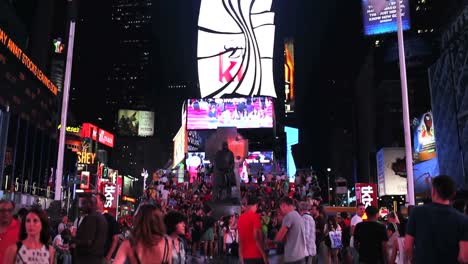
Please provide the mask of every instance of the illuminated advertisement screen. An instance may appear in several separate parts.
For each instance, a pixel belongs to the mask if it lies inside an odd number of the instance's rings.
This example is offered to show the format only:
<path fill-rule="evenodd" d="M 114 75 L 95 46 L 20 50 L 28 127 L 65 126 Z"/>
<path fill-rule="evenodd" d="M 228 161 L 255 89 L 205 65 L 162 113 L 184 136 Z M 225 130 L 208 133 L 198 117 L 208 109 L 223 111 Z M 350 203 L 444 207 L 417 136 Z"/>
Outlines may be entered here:
<path fill-rule="evenodd" d="M 427 112 L 418 120 L 416 122 L 416 128 L 414 132 L 414 156 L 416 162 L 420 162 L 425 161 L 432 159 L 436 157 L 436 142 L 434 129 L 433 122 L 433 117 L 431 112 Z"/>
<path fill-rule="evenodd" d="M 272 99 L 264 97 L 259 97 L 255 98 L 211 99 L 190 99 L 187 106 L 188 107 L 187 122 L 187 129 L 191 130 L 210 129 L 216 129 L 219 127 L 235 127 L 239 129 L 250 128 L 272 128 L 274 111 Z"/>
<path fill-rule="evenodd" d="M 284 44 L 285 53 L 285 62 L 284 66 L 285 76 L 285 112 L 290 113 L 294 112 L 295 104 L 295 97 L 294 74 L 295 69 L 294 66 L 294 41 L 291 39 L 287 39 Z"/>
<path fill-rule="evenodd" d="M 378 1 L 366 0 L 362 0 L 363 23 L 364 27 L 364 31 L 365 35 L 374 35 L 388 33 L 397 31 L 397 16 L 396 1 L 385 1 L 387 5 L 378 15 L 372 3 Z M 401 0 L 402 19 L 403 29 L 404 30 L 410 29 L 409 0 Z"/>
<path fill-rule="evenodd" d="M 265 96 L 276 97 L 273 75 L 273 59 L 275 28 L 274 22 L 275 14 L 271 10 L 273 0 L 201 0 L 198 24 L 198 46 L 197 54 L 200 91 L 203 98 L 208 97 L 219 98 L 227 94 L 235 94 L 245 96 Z"/>
<path fill-rule="evenodd" d="M 173 160 L 173 167 L 174 167 L 179 164 L 179 163 L 185 159 L 185 154 L 187 150 L 187 132 L 184 125 L 181 127 L 176 135 L 173 140 L 174 145 Z"/>
<path fill-rule="evenodd" d="M 209 162 L 211 161 L 207 160 L 206 161 L 206 157 L 205 152 L 192 152 L 187 154 L 186 165 L 188 171 L 190 176 L 190 182 L 193 182 L 197 177 L 199 167 L 204 166 L 211 163 Z"/>
<path fill-rule="evenodd" d="M 118 130 L 120 135 L 125 136 L 134 136 L 145 137 L 154 135 L 154 112 L 148 111 L 130 110 L 126 109 L 118 110 Z"/>
<path fill-rule="evenodd" d="M 19 46 L 16 45 L 14 40 L 0 26 L 0 105 L 4 108 L 9 108 L 9 111 L 25 120 L 28 120 L 38 128 L 45 131 L 55 133 L 57 119 L 58 99 L 56 96 L 57 92 L 57 88 L 39 68 L 29 59 L 28 54 L 24 53 Z"/>
<path fill-rule="evenodd" d="M 248 164 L 256 163 L 263 164 L 271 164 L 273 161 L 273 152 L 271 151 L 262 151 L 264 152 L 258 151 L 254 151 L 256 152 L 249 152 L 249 154 L 246 160 Z"/>

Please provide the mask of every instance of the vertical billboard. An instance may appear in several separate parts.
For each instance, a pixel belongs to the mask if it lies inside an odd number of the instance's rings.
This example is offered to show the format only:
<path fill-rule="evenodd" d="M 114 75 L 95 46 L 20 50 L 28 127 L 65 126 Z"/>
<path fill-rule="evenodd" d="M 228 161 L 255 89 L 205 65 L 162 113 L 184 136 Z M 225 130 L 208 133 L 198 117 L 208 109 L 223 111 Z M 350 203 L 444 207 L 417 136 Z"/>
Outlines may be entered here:
<path fill-rule="evenodd" d="M 108 182 L 101 182 L 100 190 L 102 194 L 104 194 L 106 200 L 104 204 L 104 210 L 108 212 L 112 216 L 116 217 L 117 213 L 118 200 L 119 194 L 119 190 L 116 185 Z"/>
<path fill-rule="evenodd" d="M 187 130 L 217 129 L 219 127 L 234 127 L 239 129 L 254 128 L 273 128 L 273 123 L 274 109 L 272 99 L 267 97 L 255 97 L 251 98 L 207 99 L 189 99 L 187 106 Z"/>
<path fill-rule="evenodd" d="M 377 152 L 377 169 L 378 179 L 379 193 L 381 196 L 388 195 L 407 195 L 407 175 L 405 159 L 405 152 L 404 148 L 383 148 Z"/>
<path fill-rule="evenodd" d="M 374 35 L 388 33 L 397 31 L 397 4 L 395 0 L 384 0 L 380 1 L 376 0 L 362 0 L 362 7 L 363 19 L 364 31 L 365 35 Z M 401 4 L 403 30 L 410 29 L 409 2 L 409 0 L 400 0 Z M 375 11 L 380 9 L 384 8 L 380 13 Z M 383 5 L 386 5 L 385 9 Z"/>
<path fill-rule="evenodd" d="M 296 166 L 292 151 L 292 146 L 298 144 L 299 142 L 299 129 L 285 126 L 284 131 L 286 134 L 286 165 L 287 169 L 286 169 L 289 180 L 289 182 L 293 182 L 295 181 L 296 171 Z"/>
<path fill-rule="evenodd" d="M 155 117 L 154 112 L 148 111 L 130 110 L 126 109 L 122 109 L 118 111 L 118 129 L 119 135 L 126 136 L 134 136 L 145 137 L 154 135 L 154 121 Z"/>
<path fill-rule="evenodd" d="M 185 159 L 185 154 L 187 151 L 187 132 L 184 125 L 183 124 L 174 138 L 173 140 L 174 148 L 173 157 L 173 161 L 172 168 L 176 167 L 179 163 Z"/>
<path fill-rule="evenodd" d="M 294 41 L 291 39 L 287 39 L 284 44 L 285 56 L 285 63 L 284 67 L 285 77 L 285 112 L 290 113 L 294 112 L 295 104 L 295 97 L 294 74 L 295 69 L 294 60 Z"/>
<path fill-rule="evenodd" d="M 275 28 L 274 21 L 275 14 L 271 11 L 272 0 L 201 0 L 198 24 L 198 48 L 197 55 L 199 80 L 201 96 L 219 98 L 225 95 L 234 94 L 245 96 L 265 96 L 276 97 L 273 76 L 273 59 Z"/>
<path fill-rule="evenodd" d="M 377 186 L 376 184 L 366 183 L 356 183 L 355 186 L 356 200 L 356 204 L 363 203 L 366 209 L 369 205 L 370 206 L 378 207 L 378 199 Z"/>
<path fill-rule="evenodd" d="M 436 145 L 434 129 L 432 112 L 428 112 L 424 114 L 423 113 L 422 117 L 415 122 L 414 141 L 414 158 L 416 163 L 426 161 L 432 159 L 436 157 Z"/>

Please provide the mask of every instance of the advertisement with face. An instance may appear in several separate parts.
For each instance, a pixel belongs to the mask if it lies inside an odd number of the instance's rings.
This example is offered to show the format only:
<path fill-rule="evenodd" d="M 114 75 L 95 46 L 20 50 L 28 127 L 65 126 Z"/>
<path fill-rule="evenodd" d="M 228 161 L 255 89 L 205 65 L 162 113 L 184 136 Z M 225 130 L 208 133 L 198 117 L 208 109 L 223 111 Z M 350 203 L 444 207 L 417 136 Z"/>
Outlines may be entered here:
<path fill-rule="evenodd" d="M 415 162 L 421 162 L 426 161 L 432 159 L 436 157 L 436 142 L 434 129 L 433 122 L 433 117 L 431 112 L 427 112 L 418 120 L 416 124 L 416 128 L 414 132 L 414 154 Z"/>
<path fill-rule="evenodd" d="M 187 105 L 188 110 L 187 119 L 187 129 L 191 130 L 212 129 L 216 129 L 219 127 L 235 127 L 239 129 L 254 128 L 272 128 L 274 111 L 273 102 L 271 98 L 261 97 L 255 98 L 243 98 L 221 99 L 190 99 Z"/>

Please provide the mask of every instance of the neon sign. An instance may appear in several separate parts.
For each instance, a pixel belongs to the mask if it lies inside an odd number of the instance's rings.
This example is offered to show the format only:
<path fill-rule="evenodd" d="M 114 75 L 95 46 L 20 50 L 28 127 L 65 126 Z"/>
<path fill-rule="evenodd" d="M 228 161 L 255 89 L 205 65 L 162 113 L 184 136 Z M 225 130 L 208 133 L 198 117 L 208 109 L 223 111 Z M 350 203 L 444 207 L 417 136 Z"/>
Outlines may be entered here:
<path fill-rule="evenodd" d="M 40 81 L 56 96 L 58 92 L 58 89 L 55 84 L 52 83 L 49 79 L 31 60 L 13 40 L 0 28 L 0 43 L 4 45 L 16 58 L 22 62 L 24 66 L 26 66 L 32 74 L 36 76 L 36 78 Z"/>
<path fill-rule="evenodd" d="M 81 164 L 86 164 L 91 165 L 89 164 L 94 164 L 96 155 L 96 153 L 82 152 L 77 152 L 78 158 L 78 163 Z"/>

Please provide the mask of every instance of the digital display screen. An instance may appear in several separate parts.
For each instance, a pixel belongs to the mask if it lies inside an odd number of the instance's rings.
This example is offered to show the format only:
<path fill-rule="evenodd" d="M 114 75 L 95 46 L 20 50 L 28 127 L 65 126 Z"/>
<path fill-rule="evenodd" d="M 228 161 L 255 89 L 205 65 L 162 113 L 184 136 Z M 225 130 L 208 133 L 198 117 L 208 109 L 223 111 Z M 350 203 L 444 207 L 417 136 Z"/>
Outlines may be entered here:
<path fill-rule="evenodd" d="M 210 161 L 206 160 L 205 152 L 191 152 L 187 154 L 186 164 L 190 177 L 190 182 L 192 183 L 197 177 L 198 172 L 199 168 L 203 167 L 207 164 L 210 164 Z"/>
<path fill-rule="evenodd" d="M 273 103 L 271 98 L 263 97 L 256 97 L 252 98 L 215 99 L 190 99 L 187 105 L 187 130 L 217 129 L 219 127 L 235 127 L 239 129 L 252 128 L 272 128 L 274 111 Z"/>
<path fill-rule="evenodd" d="M 145 137 L 154 135 L 154 112 L 148 111 L 130 110 L 126 109 L 118 110 L 118 130 L 120 135 L 125 136 L 134 136 Z"/>
<path fill-rule="evenodd" d="M 257 152 L 249 152 L 249 154 L 246 160 L 248 164 L 256 163 L 265 164 L 271 164 L 273 161 L 273 152 L 269 151 L 265 152 L 255 151 Z"/>
<path fill-rule="evenodd" d="M 374 35 L 388 33 L 397 31 L 397 16 L 396 1 L 386 1 L 386 7 L 378 15 L 372 3 L 378 1 L 366 0 L 362 0 L 362 7 L 363 19 L 364 31 L 365 35 Z M 401 4 L 402 16 L 402 20 L 403 30 L 410 29 L 409 0 L 400 0 Z"/>
<path fill-rule="evenodd" d="M 197 48 L 198 72 L 201 96 L 206 97 L 219 98 L 228 94 L 235 94 L 245 96 L 265 96 L 276 97 L 273 75 L 273 63 L 275 28 L 275 14 L 271 11 L 272 5 L 272 0 L 201 0 L 198 24 L 198 43 Z"/>
<path fill-rule="evenodd" d="M 427 112 L 418 120 L 414 122 L 416 126 L 414 133 L 414 158 L 416 163 L 426 161 L 431 159 L 436 158 L 436 142 L 434 129 L 432 112 Z"/>

